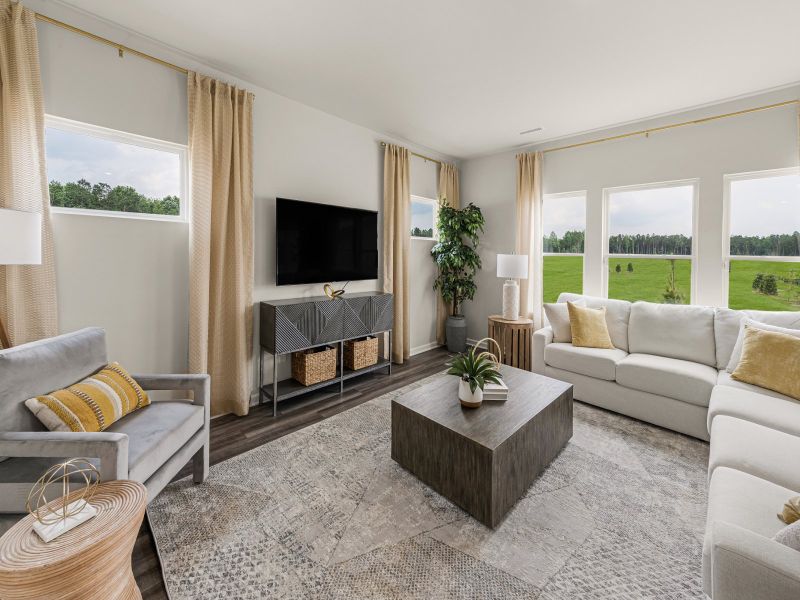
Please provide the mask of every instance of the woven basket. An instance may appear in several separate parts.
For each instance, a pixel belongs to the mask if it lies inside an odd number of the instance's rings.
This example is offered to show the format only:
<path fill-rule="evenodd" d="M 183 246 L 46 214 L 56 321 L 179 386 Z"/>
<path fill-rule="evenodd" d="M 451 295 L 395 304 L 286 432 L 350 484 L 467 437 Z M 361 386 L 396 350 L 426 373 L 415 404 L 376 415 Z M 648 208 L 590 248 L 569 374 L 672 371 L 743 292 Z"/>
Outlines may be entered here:
<path fill-rule="evenodd" d="M 377 337 L 372 336 L 362 339 L 345 341 L 344 350 L 344 363 L 346 368 L 352 370 L 358 370 L 369 366 L 374 365 L 378 362 L 378 351 L 379 341 Z"/>
<path fill-rule="evenodd" d="M 292 377 L 303 385 L 307 386 L 322 382 L 336 377 L 337 361 L 337 351 L 336 347 L 326 347 L 314 348 L 299 352 L 292 353 Z"/>

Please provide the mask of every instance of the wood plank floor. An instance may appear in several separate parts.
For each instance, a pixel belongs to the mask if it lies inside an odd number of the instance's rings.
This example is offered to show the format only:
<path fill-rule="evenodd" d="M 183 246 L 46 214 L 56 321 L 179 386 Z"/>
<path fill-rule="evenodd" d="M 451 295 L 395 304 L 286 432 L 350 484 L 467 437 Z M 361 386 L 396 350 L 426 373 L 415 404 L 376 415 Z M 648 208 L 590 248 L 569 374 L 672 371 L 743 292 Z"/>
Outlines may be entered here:
<path fill-rule="evenodd" d="M 271 406 L 266 404 L 252 408 L 246 417 L 227 415 L 213 420 L 211 424 L 210 460 L 212 465 L 218 463 L 391 391 L 443 370 L 445 363 L 451 355 L 442 347 L 414 356 L 402 365 L 393 365 L 391 376 L 381 372 L 361 376 L 347 382 L 343 396 L 329 392 L 317 392 L 279 404 L 278 418 L 273 418 Z M 153 539 L 148 523 L 145 518 L 133 551 L 133 571 L 144 598 L 166 600 L 167 596 Z M 190 473 L 188 465 L 176 478 L 182 477 Z"/>

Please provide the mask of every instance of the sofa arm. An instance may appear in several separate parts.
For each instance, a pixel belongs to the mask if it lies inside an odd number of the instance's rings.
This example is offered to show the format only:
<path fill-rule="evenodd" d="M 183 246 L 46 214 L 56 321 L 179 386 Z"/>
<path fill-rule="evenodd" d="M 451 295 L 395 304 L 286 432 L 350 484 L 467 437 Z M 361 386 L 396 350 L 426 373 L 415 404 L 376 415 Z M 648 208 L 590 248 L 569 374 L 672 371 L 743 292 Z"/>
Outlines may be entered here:
<path fill-rule="evenodd" d="M 800 598 L 800 552 L 753 532 L 726 522 L 715 522 L 712 527 L 712 548 L 711 553 L 712 575 L 712 592 L 714 600 L 790 600 Z"/>
<path fill-rule="evenodd" d="M 545 368 L 545 364 L 544 355 L 546 346 L 553 342 L 553 333 L 552 328 L 548 326 L 534 332 L 533 337 L 533 359 L 532 363 L 533 368 L 533 372 L 540 374 L 544 374 Z"/>
<path fill-rule="evenodd" d="M 69 457 L 96 458 L 100 460 L 100 476 L 103 481 L 108 481 L 128 478 L 128 450 L 129 440 L 126 434 L 111 432 L 0 432 L 0 457 Z"/>
<path fill-rule="evenodd" d="M 140 375 L 131 375 L 139 384 L 142 388 L 148 391 L 154 391 L 185 390 L 193 392 L 193 404 L 210 407 L 210 375 L 206 374 L 148 374 Z"/>

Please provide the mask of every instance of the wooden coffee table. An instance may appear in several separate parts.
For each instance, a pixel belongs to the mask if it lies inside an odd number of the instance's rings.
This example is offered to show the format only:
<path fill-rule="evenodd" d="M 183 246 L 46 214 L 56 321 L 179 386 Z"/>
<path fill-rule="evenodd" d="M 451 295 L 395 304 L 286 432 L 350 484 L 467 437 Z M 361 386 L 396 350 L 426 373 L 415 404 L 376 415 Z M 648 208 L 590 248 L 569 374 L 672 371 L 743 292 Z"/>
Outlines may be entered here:
<path fill-rule="evenodd" d="M 509 510 L 573 436 L 572 385 L 550 378 L 504 365 L 500 371 L 510 390 L 506 402 L 486 402 L 478 409 L 462 408 L 457 397 L 458 378 L 446 374 L 392 401 L 392 429 L 391 452 L 392 458 L 428 485 L 489 527 L 497 526 Z"/>

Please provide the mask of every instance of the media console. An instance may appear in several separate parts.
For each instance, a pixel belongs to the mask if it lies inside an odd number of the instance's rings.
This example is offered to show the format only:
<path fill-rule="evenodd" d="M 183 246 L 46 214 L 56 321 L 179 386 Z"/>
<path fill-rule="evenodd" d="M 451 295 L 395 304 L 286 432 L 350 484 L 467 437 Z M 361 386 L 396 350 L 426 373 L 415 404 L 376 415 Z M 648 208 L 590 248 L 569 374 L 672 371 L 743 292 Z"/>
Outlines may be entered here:
<path fill-rule="evenodd" d="M 312 391 L 337 384 L 341 395 L 344 390 L 344 382 L 359 375 L 381 369 L 391 373 L 391 338 L 393 319 L 393 294 L 374 292 L 349 294 L 333 300 L 325 296 L 260 302 L 259 403 L 265 397 L 273 403 L 273 416 L 277 416 L 277 406 L 278 402 Z M 338 344 L 338 355 L 339 363 L 336 377 L 310 386 L 305 386 L 292 379 L 277 381 L 277 356 L 320 346 Z M 377 364 L 355 371 L 344 368 L 344 341 L 377 334 L 383 334 L 387 338 Z M 273 355 L 272 383 L 264 385 L 262 364 L 264 351 Z"/>

